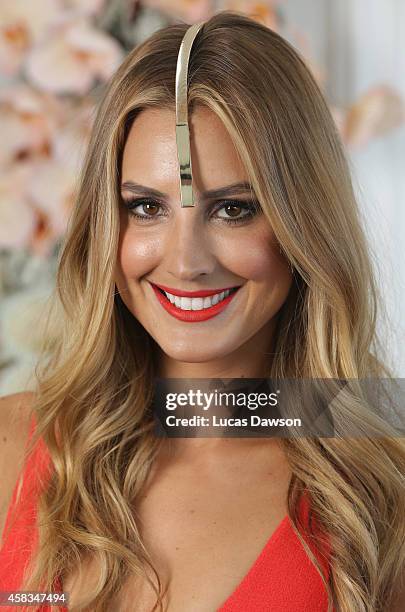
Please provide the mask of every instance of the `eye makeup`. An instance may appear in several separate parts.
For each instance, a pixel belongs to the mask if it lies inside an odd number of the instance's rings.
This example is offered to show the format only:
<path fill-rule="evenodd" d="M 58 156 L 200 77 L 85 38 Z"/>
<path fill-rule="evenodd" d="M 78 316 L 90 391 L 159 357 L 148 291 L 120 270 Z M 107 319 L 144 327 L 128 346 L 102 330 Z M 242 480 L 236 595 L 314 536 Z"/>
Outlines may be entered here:
<path fill-rule="evenodd" d="M 248 222 L 262 212 L 260 205 L 256 200 L 245 200 L 230 199 L 223 200 L 213 206 L 213 211 L 209 217 L 216 222 L 224 222 L 228 224 L 240 224 Z M 160 202 L 151 198 L 127 198 L 122 197 L 122 203 L 127 210 L 129 215 L 137 221 L 149 223 L 155 219 L 169 216 L 166 207 Z M 230 212 L 236 209 L 240 211 L 240 216 L 222 216 L 216 214 L 223 211 L 226 215 Z M 154 208 L 156 212 L 159 209 L 165 209 L 163 213 L 154 212 L 149 214 Z M 143 210 L 143 214 L 137 212 L 138 207 Z"/>

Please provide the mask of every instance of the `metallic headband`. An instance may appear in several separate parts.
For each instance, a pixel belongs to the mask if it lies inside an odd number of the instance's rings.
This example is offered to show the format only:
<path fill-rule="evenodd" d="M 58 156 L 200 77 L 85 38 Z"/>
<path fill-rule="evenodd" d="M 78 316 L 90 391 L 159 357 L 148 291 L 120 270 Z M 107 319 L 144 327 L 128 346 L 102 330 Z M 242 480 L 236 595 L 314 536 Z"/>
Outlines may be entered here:
<path fill-rule="evenodd" d="M 188 65 L 190 56 L 191 48 L 196 37 L 203 24 L 203 22 L 191 26 L 187 29 L 180 46 L 177 62 L 176 73 L 176 137 L 180 177 L 181 207 L 191 207 L 195 206 L 193 200 L 191 156 L 190 147 L 190 135 L 188 121 L 187 90 Z"/>

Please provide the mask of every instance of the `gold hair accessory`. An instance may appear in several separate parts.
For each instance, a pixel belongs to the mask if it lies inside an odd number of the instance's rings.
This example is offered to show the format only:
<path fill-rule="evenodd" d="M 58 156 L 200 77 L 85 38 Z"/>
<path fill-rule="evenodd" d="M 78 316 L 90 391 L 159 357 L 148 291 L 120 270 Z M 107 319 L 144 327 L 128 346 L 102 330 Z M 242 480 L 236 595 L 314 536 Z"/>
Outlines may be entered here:
<path fill-rule="evenodd" d="M 191 155 L 190 148 L 190 135 L 188 121 L 187 90 L 188 65 L 190 56 L 191 48 L 196 37 L 203 24 L 203 22 L 191 26 L 187 29 L 180 46 L 177 62 L 176 71 L 176 137 L 180 176 L 181 207 L 191 207 L 195 206 L 193 199 Z"/>

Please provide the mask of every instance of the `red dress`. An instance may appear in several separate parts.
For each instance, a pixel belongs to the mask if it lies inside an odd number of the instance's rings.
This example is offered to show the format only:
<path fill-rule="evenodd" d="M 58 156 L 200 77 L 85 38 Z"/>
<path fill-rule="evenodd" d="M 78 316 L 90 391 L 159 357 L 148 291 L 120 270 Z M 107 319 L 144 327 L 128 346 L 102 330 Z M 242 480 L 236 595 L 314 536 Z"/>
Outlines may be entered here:
<path fill-rule="evenodd" d="M 256 560 L 246 575 L 233 592 L 216 612 L 327 612 L 327 595 L 322 580 L 295 533 L 290 518 L 286 515 L 267 542 Z M 36 517 L 36 502 L 40 489 L 39 475 L 47 478 L 50 473 L 50 460 L 45 443 L 41 439 L 28 459 L 23 476 L 21 495 L 18 503 L 15 522 L 11 525 L 11 512 L 15 505 L 18 483 L 15 488 L 5 524 L 5 534 L 10 524 L 12 528 L 7 534 L 0 552 L 0 591 L 19 591 L 24 569 L 37 544 Z M 329 578 L 329 564 L 320 554 L 314 544 L 307 541 L 320 563 L 327 582 Z M 299 510 L 305 523 L 309 519 L 309 500 L 303 495 Z M 52 609 L 47 605 L 43 605 L 40 612 L 48 612 Z M 56 580 L 55 590 L 63 591 L 62 585 Z M 1 610 L 16 610 L 12 606 L 8 607 L 1 606 Z M 34 425 L 33 421 L 30 432 L 31 437 Z M 315 522 L 314 528 L 316 534 L 318 529 Z"/>

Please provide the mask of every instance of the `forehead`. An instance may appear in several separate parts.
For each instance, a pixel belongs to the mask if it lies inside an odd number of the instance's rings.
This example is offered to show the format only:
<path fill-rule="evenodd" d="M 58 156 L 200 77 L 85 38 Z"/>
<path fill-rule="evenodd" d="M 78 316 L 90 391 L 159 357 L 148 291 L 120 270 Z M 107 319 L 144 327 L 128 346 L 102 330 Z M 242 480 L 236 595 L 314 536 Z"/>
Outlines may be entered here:
<path fill-rule="evenodd" d="M 144 109 L 136 118 L 130 130 L 124 150 L 122 165 L 122 181 L 131 180 L 178 196 L 179 176 L 175 128 L 175 112 L 168 109 Z M 233 143 L 224 125 L 217 115 L 205 107 L 197 107 L 189 117 L 193 183 L 193 188 L 197 191 L 211 189 L 247 179 L 247 175 Z"/>

